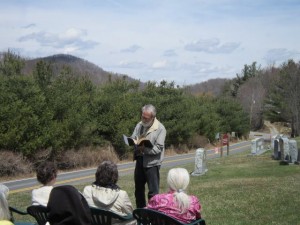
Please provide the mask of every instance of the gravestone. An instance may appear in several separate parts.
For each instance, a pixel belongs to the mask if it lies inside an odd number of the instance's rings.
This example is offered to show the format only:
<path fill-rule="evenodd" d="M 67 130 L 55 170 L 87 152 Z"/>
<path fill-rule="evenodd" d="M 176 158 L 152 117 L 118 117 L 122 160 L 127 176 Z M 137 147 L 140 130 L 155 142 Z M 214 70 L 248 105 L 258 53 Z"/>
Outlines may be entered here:
<path fill-rule="evenodd" d="M 298 161 L 298 153 L 297 144 L 296 140 L 289 140 L 289 149 L 290 159 L 290 163 L 296 163 L 294 162 Z"/>
<path fill-rule="evenodd" d="M 275 147 L 274 144 L 275 146 L 275 141 L 279 139 L 280 137 L 280 135 L 278 134 L 271 137 L 271 148 L 273 151 Z M 278 152 L 278 149 L 277 150 Z"/>
<path fill-rule="evenodd" d="M 235 132 L 232 132 L 231 135 L 231 137 L 235 138 L 236 137 Z"/>
<path fill-rule="evenodd" d="M 275 139 L 274 142 L 274 148 L 273 157 L 275 160 L 279 160 L 279 139 Z"/>
<path fill-rule="evenodd" d="M 278 158 L 283 161 L 284 159 L 284 148 L 283 139 L 281 138 L 279 138 L 279 154 Z"/>
<path fill-rule="evenodd" d="M 263 151 L 264 147 L 264 139 L 262 138 L 256 138 L 252 140 L 251 143 L 251 153 L 253 154 L 257 154 Z"/>
<path fill-rule="evenodd" d="M 289 139 L 286 137 L 282 137 L 283 142 L 284 156 L 283 160 L 287 160 L 289 161 L 290 154 L 289 145 Z"/>
<path fill-rule="evenodd" d="M 199 176 L 205 174 L 208 170 L 206 166 L 206 153 L 205 149 L 201 148 L 200 148 L 196 150 L 195 159 L 195 169 L 193 173 L 190 175 L 195 176 Z"/>

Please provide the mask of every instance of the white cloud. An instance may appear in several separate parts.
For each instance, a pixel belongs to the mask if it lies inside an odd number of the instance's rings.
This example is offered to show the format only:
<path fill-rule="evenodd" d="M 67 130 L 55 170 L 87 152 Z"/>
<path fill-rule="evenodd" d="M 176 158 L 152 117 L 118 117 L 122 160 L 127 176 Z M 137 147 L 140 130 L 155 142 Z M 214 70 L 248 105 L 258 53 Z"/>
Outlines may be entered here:
<path fill-rule="evenodd" d="M 32 23 L 27 25 L 26 25 L 21 28 L 27 29 L 31 28 L 36 27 L 36 24 Z"/>
<path fill-rule="evenodd" d="M 158 61 L 153 63 L 152 66 L 152 68 L 156 69 L 160 69 L 165 68 L 169 65 L 168 64 L 166 60 L 161 60 L 163 61 Z"/>
<path fill-rule="evenodd" d="M 128 52 L 133 53 L 139 50 L 140 48 L 141 50 L 141 47 L 137 45 L 133 45 L 129 47 L 130 48 L 122 49 L 121 52 Z"/>
<path fill-rule="evenodd" d="M 176 51 L 174 49 L 170 49 L 165 51 L 164 50 L 163 56 L 170 57 L 177 56 Z"/>
<path fill-rule="evenodd" d="M 215 53 L 230 53 L 232 52 L 239 47 L 240 44 L 238 43 L 233 42 L 229 42 L 222 44 L 220 43 L 219 39 L 215 38 L 211 38 L 213 39 L 202 39 L 185 45 L 185 50 L 190 51 L 198 52 Z"/>
<path fill-rule="evenodd" d="M 120 61 L 117 67 L 124 68 L 141 68 L 145 67 L 145 64 L 141 62 L 135 61 L 131 61 L 124 60 Z"/>
<path fill-rule="evenodd" d="M 90 48 L 92 48 L 99 44 L 98 43 L 94 41 L 88 40 L 84 40 L 84 38 L 87 34 L 86 30 L 71 28 L 60 34 L 58 33 L 56 34 L 43 31 L 38 32 L 34 32 L 20 37 L 17 41 L 22 42 L 34 41 L 41 45 L 42 46 L 46 46 L 51 47 L 55 49 L 60 49 L 65 53 L 71 53 L 78 50 L 82 50 L 84 51 Z"/>
<path fill-rule="evenodd" d="M 287 59 L 291 59 L 296 57 L 298 56 L 299 58 L 300 54 L 300 51 L 295 51 L 282 48 L 277 48 L 279 49 L 271 49 L 268 51 L 267 52 L 264 58 L 269 63 L 276 63 L 276 62 L 280 63 L 287 60 Z"/>
<path fill-rule="evenodd" d="M 80 39 L 87 35 L 87 34 L 86 30 L 73 28 L 71 28 L 67 30 L 63 33 L 58 35 L 58 37 L 60 40 L 73 41 L 77 41 L 75 40 Z"/>

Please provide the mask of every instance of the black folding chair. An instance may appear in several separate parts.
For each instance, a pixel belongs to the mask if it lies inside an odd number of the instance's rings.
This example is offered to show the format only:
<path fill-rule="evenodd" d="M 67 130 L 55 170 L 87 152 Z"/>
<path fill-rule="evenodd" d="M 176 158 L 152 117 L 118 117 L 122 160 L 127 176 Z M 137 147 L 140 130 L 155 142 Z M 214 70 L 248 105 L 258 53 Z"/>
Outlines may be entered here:
<path fill-rule="evenodd" d="M 203 219 L 199 219 L 190 223 L 186 224 L 183 223 L 179 221 L 174 218 L 167 215 L 161 212 L 154 210 L 143 208 L 138 208 L 133 211 L 133 216 L 137 221 L 138 225 L 205 225 L 205 220 Z"/>

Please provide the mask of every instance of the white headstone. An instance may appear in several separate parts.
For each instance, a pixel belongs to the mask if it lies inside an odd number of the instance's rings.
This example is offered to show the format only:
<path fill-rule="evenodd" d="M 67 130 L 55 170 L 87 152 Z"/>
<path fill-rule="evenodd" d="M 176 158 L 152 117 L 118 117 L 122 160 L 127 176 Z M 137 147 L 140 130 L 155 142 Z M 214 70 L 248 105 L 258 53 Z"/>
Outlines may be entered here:
<path fill-rule="evenodd" d="M 256 154 L 260 152 L 264 149 L 264 139 L 262 138 L 256 138 L 252 140 L 251 143 L 251 152 L 252 154 Z"/>
<path fill-rule="evenodd" d="M 251 154 L 256 154 L 256 139 L 252 139 L 251 142 Z"/>
<path fill-rule="evenodd" d="M 289 139 L 285 137 L 282 137 L 283 142 L 284 154 L 284 159 L 285 159 L 290 155 L 289 146 Z"/>
<path fill-rule="evenodd" d="M 194 176 L 197 176 L 205 174 L 208 170 L 206 166 L 206 153 L 205 149 L 201 148 L 200 148 L 196 150 L 195 159 L 195 169 L 193 173 L 190 175 Z"/>
<path fill-rule="evenodd" d="M 291 163 L 293 163 L 297 161 L 298 157 L 298 153 L 297 144 L 296 140 L 289 140 L 289 147 L 290 159 Z"/>

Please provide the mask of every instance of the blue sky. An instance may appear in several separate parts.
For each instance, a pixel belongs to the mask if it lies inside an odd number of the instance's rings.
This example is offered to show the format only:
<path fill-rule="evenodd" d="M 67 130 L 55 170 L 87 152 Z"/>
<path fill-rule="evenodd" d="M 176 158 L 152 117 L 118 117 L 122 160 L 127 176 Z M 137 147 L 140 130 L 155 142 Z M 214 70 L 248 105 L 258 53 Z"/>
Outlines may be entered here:
<path fill-rule="evenodd" d="M 243 68 L 245 64 L 251 64 L 255 61 L 264 68 L 273 65 L 280 65 L 289 59 L 300 60 L 300 0 L 294 0 L 147 0 L 38 0 L 0 0 L 0 51 L 12 50 L 24 57 L 34 58 L 63 53 L 73 55 L 89 61 L 108 71 L 125 74 L 142 81 L 158 81 L 165 80 L 180 85 L 185 85 L 198 83 L 215 78 L 234 78 Z"/>

